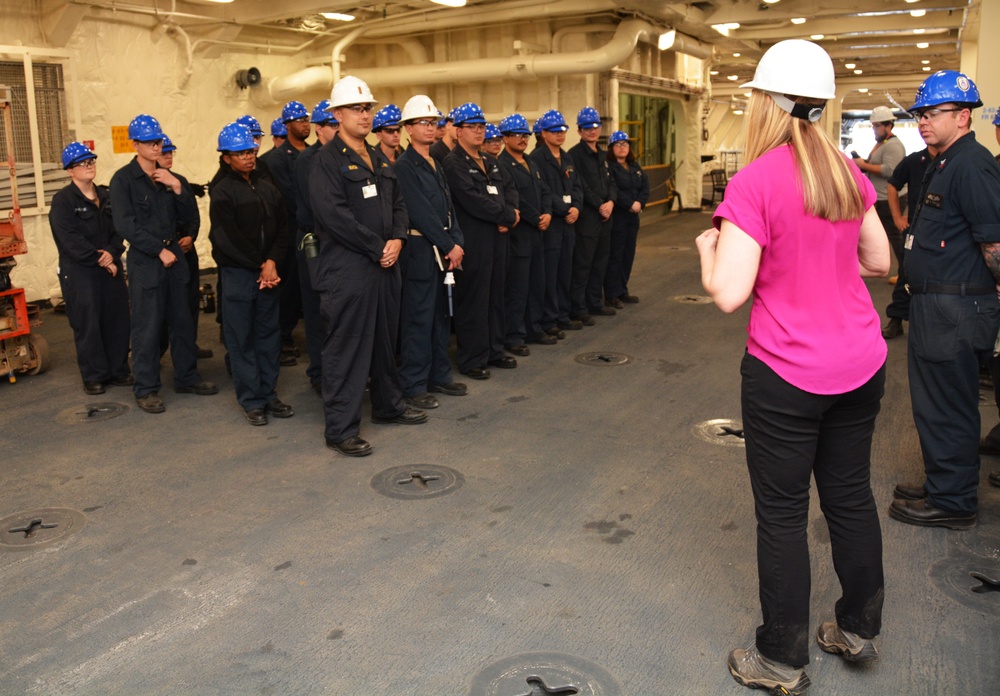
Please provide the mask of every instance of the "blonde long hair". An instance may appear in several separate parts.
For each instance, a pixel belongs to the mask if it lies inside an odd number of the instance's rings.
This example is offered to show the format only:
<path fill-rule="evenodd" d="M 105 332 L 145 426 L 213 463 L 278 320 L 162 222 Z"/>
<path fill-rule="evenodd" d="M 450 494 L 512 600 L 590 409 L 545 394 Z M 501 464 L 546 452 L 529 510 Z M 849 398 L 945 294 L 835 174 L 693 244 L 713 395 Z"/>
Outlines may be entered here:
<path fill-rule="evenodd" d="M 754 88 L 750 96 L 745 124 L 745 143 L 746 163 L 751 162 L 772 149 L 790 143 L 796 162 L 804 205 L 808 213 L 832 222 L 859 219 L 864 215 L 864 203 L 861 192 L 843 155 L 825 132 L 814 123 L 793 116 L 779 107 L 766 92 Z M 792 100 L 812 105 L 823 105 L 823 101 L 789 96 Z"/>

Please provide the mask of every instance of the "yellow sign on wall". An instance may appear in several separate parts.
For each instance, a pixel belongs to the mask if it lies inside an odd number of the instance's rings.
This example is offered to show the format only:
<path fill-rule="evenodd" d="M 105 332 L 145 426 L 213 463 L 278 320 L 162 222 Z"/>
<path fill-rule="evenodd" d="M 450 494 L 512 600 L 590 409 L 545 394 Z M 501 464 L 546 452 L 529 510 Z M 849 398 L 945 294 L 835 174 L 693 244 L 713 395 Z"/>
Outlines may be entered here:
<path fill-rule="evenodd" d="M 128 126 L 111 126 L 113 145 L 113 152 L 116 154 L 125 154 L 133 152 L 132 143 L 128 136 Z"/>

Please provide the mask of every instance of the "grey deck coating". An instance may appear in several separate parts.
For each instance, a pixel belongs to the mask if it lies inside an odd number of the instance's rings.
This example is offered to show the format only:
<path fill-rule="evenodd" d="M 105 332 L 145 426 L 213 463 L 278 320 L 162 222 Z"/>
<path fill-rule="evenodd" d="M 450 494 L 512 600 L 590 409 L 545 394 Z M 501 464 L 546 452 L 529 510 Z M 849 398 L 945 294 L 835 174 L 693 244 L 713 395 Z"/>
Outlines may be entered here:
<path fill-rule="evenodd" d="M 467 694 L 476 675 L 493 663 L 519 653 L 554 652 L 580 657 L 606 669 L 630 696 L 751 693 L 731 680 L 724 662 L 730 649 L 749 643 L 758 620 L 752 502 L 742 448 L 711 445 L 692 435 L 692 425 L 711 418 L 739 418 L 739 368 L 748 306 L 729 317 L 712 306 L 672 303 L 670 296 L 701 293 L 694 236 L 711 222 L 709 214 L 649 214 L 644 223 L 632 289 L 643 300 L 553 346 L 536 346 L 514 371 L 497 370 L 462 398 L 445 397 L 424 426 L 376 426 L 364 419 L 361 434 L 375 444 L 374 456 L 354 461 L 323 447 L 321 403 L 309 388 L 303 365 L 283 369 L 278 392 L 298 414 L 257 429 L 244 423 L 225 372 L 212 316 L 202 316 L 201 343 L 217 355 L 200 363 L 204 377 L 221 384 L 217 397 L 180 396 L 165 388 L 166 414 L 149 416 L 136 408 L 129 389 L 111 388 L 100 398 L 82 394 L 66 317 L 46 310 L 39 330 L 52 343 L 54 363 L 48 373 L 0 385 L 0 518 L 33 508 L 63 507 L 85 512 L 85 527 L 62 541 L 33 551 L 0 552 L 0 694 L 331 694 L 444 696 Z M 967 533 L 913 528 L 887 519 L 892 487 L 899 479 L 920 480 L 919 450 L 907 395 L 905 339 L 890 340 L 888 380 L 873 453 L 873 485 L 882 515 L 887 591 L 879 664 L 856 669 L 813 646 L 809 670 L 815 694 L 1000 694 L 1000 593 L 972 594 L 971 570 L 1000 575 L 1000 491 L 984 480 L 1000 461 L 984 457 L 979 528 Z M 403 465 L 445 465 L 463 473 L 465 485 L 451 495 L 425 500 L 398 500 L 374 493 L 368 482 L 383 469 Z M 831 615 L 838 592 L 825 524 L 814 499 L 811 512 L 813 630 Z M 66 408 L 109 400 L 130 406 L 118 419 L 66 426 L 55 417 Z M 592 350 L 629 354 L 630 364 L 614 367 L 581 366 L 573 357 Z M 892 287 L 881 279 L 868 281 L 877 307 L 884 308 Z M 983 403 L 984 431 L 994 424 L 997 410 Z"/>

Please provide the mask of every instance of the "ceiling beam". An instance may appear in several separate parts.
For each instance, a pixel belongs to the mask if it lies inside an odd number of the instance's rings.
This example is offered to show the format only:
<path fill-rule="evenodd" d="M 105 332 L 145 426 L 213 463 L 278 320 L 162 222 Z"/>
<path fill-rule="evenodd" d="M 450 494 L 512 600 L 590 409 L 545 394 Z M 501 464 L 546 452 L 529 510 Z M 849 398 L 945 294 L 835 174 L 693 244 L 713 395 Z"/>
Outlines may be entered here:
<path fill-rule="evenodd" d="M 795 38 L 808 39 L 810 35 L 821 34 L 832 36 L 848 34 L 864 36 L 886 32 L 910 32 L 914 29 L 957 29 L 962 26 L 964 13 L 929 12 L 925 16 L 916 18 L 905 15 L 893 15 L 870 17 L 841 17 L 810 21 L 800 25 L 788 23 L 779 27 L 758 28 L 748 24 L 730 32 L 730 38 L 745 40 L 779 40 Z"/>
<path fill-rule="evenodd" d="M 768 23 L 802 16 L 814 18 L 878 12 L 902 12 L 908 16 L 909 11 L 916 9 L 933 10 L 954 10 L 960 15 L 969 5 L 978 5 L 981 0 L 922 0 L 917 7 L 902 0 L 825 0 L 807 3 L 792 1 L 763 6 L 768 9 L 760 10 L 762 3 L 722 3 L 713 11 L 705 11 L 707 24 L 733 23 L 750 24 L 754 22 Z"/>

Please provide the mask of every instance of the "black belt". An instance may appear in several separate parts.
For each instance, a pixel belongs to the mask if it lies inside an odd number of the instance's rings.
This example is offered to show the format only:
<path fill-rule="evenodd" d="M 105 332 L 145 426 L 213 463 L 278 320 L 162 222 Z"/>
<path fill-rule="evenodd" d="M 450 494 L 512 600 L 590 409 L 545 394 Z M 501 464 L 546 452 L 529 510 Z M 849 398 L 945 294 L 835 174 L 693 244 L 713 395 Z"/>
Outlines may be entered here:
<path fill-rule="evenodd" d="M 908 292 L 912 295 L 924 293 L 944 294 L 959 295 L 963 296 L 970 295 L 986 295 L 998 292 L 996 286 L 987 286 L 960 284 L 946 284 L 924 283 L 919 285 L 912 285 L 908 284 L 905 286 Z"/>

